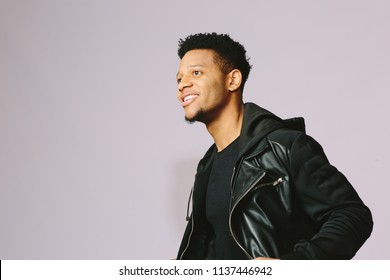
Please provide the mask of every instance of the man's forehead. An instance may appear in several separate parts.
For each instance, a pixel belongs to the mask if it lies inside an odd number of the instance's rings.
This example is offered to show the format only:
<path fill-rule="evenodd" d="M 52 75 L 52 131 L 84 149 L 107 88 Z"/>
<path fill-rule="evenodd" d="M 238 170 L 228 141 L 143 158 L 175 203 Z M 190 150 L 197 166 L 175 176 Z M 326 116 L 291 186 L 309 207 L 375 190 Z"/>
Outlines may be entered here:
<path fill-rule="evenodd" d="M 215 57 L 213 52 L 209 50 L 191 50 L 184 55 L 180 62 L 180 67 L 190 68 L 199 67 L 206 67 L 213 66 L 215 63 Z"/>
<path fill-rule="evenodd" d="M 206 49 L 195 49 L 187 52 L 183 57 L 181 61 L 182 62 L 186 62 L 189 64 L 203 64 L 203 65 L 208 62 L 212 62 L 214 59 L 215 55 L 214 51 Z M 202 61 L 202 63 L 199 63 L 199 61 Z"/>
<path fill-rule="evenodd" d="M 201 64 L 192 64 L 185 66 L 188 68 L 200 68 L 207 67 L 207 65 Z"/>

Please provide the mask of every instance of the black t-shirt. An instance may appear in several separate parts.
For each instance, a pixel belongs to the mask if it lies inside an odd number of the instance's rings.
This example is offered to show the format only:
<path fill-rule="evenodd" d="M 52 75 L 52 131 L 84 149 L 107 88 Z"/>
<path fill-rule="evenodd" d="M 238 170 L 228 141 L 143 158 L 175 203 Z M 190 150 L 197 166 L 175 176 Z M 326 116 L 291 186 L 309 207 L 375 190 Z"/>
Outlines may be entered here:
<path fill-rule="evenodd" d="M 238 138 L 220 152 L 215 152 L 214 160 L 207 188 L 206 199 L 206 215 L 208 220 L 213 227 L 215 235 L 215 243 L 216 259 L 247 259 L 247 257 L 234 240 L 230 233 L 229 226 L 229 213 L 231 197 L 231 186 L 230 186 L 233 169 L 238 155 Z"/>

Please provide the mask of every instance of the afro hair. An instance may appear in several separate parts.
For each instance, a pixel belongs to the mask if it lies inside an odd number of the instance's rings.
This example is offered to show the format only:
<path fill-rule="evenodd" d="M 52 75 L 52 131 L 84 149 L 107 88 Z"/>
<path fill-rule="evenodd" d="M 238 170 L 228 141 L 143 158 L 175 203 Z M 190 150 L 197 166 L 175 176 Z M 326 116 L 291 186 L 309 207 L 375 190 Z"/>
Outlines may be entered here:
<path fill-rule="evenodd" d="M 220 65 L 222 71 L 227 74 L 234 69 L 240 70 L 243 82 L 241 87 L 243 88 L 252 66 L 249 63 L 249 59 L 246 55 L 246 51 L 243 45 L 235 41 L 227 34 L 218 34 L 214 32 L 212 33 L 202 33 L 194 34 L 179 40 L 178 56 L 182 59 L 187 52 L 196 49 L 206 49 L 214 51 L 216 56 L 215 57 L 216 62 Z"/>

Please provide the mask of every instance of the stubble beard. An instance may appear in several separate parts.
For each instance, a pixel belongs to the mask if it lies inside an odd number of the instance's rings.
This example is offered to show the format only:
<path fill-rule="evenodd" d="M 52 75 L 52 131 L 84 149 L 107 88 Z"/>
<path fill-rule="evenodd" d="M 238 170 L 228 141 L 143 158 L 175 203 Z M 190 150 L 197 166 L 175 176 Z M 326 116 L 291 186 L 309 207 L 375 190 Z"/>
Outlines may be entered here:
<path fill-rule="evenodd" d="M 190 118 L 186 116 L 185 117 L 185 121 L 190 124 L 192 124 L 196 122 L 204 122 L 204 118 L 205 114 L 203 110 L 199 110 L 196 114 L 196 115 Z"/>
<path fill-rule="evenodd" d="M 194 116 L 190 118 L 186 116 L 185 117 L 185 121 L 186 121 L 190 124 L 192 124 L 196 122 L 200 122 L 206 125 L 207 126 L 218 114 L 223 108 L 225 106 L 226 102 L 223 102 L 213 108 L 210 109 L 200 108 Z"/>

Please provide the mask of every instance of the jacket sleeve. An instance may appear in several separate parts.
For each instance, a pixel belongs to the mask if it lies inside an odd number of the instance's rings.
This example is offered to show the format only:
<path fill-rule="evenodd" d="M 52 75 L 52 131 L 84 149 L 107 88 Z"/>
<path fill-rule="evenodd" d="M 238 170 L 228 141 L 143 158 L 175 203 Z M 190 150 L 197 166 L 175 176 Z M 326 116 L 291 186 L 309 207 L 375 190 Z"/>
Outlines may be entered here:
<path fill-rule="evenodd" d="M 342 173 L 329 163 L 325 155 L 321 146 L 312 138 L 304 134 L 300 134 L 293 142 L 291 147 L 289 159 L 290 170 L 292 179 L 292 183 L 296 191 L 299 202 L 303 209 L 317 225 L 320 230 L 309 240 L 302 240 L 295 244 L 294 251 L 281 257 L 283 259 L 351 259 L 371 234 L 373 223 L 370 211 L 363 203 L 354 189 Z"/>

